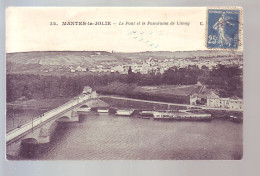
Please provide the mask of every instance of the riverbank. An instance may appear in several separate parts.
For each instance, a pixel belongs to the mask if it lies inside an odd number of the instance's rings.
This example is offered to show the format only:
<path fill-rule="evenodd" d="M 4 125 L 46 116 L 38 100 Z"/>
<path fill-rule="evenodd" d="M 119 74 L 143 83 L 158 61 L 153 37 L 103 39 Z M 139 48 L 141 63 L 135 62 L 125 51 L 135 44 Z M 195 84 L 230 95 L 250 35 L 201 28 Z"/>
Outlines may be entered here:
<path fill-rule="evenodd" d="M 186 107 L 180 106 L 169 106 L 165 104 L 152 103 L 137 101 L 129 100 L 117 99 L 106 97 L 101 97 L 103 98 L 99 98 L 109 104 L 111 107 L 116 108 L 132 108 L 136 110 L 175 110 L 180 109 L 178 110 L 185 109 L 186 109 Z"/>
<path fill-rule="evenodd" d="M 188 110 L 187 107 L 183 106 L 173 105 L 162 104 L 150 102 L 146 102 L 130 100 L 117 99 L 106 97 L 102 97 L 101 99 L 106 102 L 110 104 L 111 107 L 116 108 L 130 108 L 134 109 L 138 111 L 143 110 L 151 110 L 149 111 L 156 110 Z M 231 120 L 235 120 L 230 118 L 230 117 L 234 117 L 236 118 L 235 121 L 240 122 L 244 121 L 243 120 L 243 112 L 227 110 L 203 109 L 192 109 L 192 107 L 189 111 L 189 112 L 196 113 L 211 114 L 213 118 Z"/>
<path fill-rule="evenodd" d="M 214 119 L 206 123 L 189 121 L 176 121 L 172 122 L 148 120 L 140 118 L 127 118 L 108 113 L 102 113 L 90 112 L 79 116 L 79 122 L 73 123 L 58 123 L 58 126 L 51 137 L 51 142 L 45 145 L 37 145 L 36 153 L 29 159 L 38 160 L 116 160 L 114 159 L 144 160 L 148 159 L 155 160 L 196 160 L 200 159 L 217 160 L 238 160 L 242 158 L 243 152 L 243 124 L 237 124 L 224 120 Z M 156 110 L 163 109 L 177 109 L 186 107 L 170 106 L 169 107 L 165 104 L 157 104 L 138 101 L 112 99 L 110 98 L 100 98 L 112 107 L 122 108 L 145 109 L 155 108 Z M 19 113 L 19 117 L 27 118 L 33 116 L 31 110 L 25 110 L 23 116 Z M 17 158 L 22 160 L 26 160 L 29 158 Z"/>

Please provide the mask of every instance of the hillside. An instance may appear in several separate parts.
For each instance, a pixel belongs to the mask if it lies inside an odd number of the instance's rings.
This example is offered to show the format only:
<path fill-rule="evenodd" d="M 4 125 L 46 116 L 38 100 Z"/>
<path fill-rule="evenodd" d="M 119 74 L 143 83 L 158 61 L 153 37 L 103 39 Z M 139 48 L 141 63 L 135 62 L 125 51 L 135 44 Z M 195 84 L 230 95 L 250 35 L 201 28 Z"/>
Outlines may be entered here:
<path fill-rule="evenodd" d="M 10 62 L 20 64 L 29 64 L 50 65 L 68 65 L 66 66 L 73 65 L 94 65 L 101 61 L 104 62 L 113 62 L 118 61 L 118 59 L 107 52 L 75 52 L 65 51 L 59 52 L 53 51 L 50 51 L 46 52 L 34 52 L 12 53 L 8 53 L 7 56 L 7 61 Z"/>
<path fill-rule="evenodd" d="M 238 58 L 242 58 L 242 52 L 237 52 L 233 53 L 226 51 L 186 51 L 170 52 L 166 51 L 154 52 L 149 51 L 145 52 L 133 53 L 120 53 L 101 51 L 41 51 L 37 52 L 31 52 L 11 53 L 7 53 L 6 57 L 7 65 L 7 73 L 15 73 L 48 74 L 52 73 L 57 74 L 64 74 L 65 72 L 70 73 L 70 67 L 75 67 L 79 66 L 83 68 L 89 68 L 87 69 L 96 68 L 101 65 L 104 68 L 109 68 L 120 65 L 124 65 L 143 62 L 145 60 L 150 58 L 154 58 L 158 60 L 171 59 L 186 59 L 193 60 L 194 63 L 197 60 L 220 60 Z"/>
<path fill-rule="evenodd" d="M 165 51 L 158 51 L 154 52 L 150 51 L 137 53 L 117 53 L 117 54 L 122 56 L 131 58 L 142 57 L 146 57 L 167 58 L 167 59 L 174 58 L 195 58 L 193 57 L 200 58 L 204 58 L 204 59 L 208 57 L 209 58 L 227 58 L 230 56 L 242 56 L 242 52 L 239 51 L 235 52 L 216 50 L 206 50 L 204 51 L 177 51 L 173 52 Z"/>

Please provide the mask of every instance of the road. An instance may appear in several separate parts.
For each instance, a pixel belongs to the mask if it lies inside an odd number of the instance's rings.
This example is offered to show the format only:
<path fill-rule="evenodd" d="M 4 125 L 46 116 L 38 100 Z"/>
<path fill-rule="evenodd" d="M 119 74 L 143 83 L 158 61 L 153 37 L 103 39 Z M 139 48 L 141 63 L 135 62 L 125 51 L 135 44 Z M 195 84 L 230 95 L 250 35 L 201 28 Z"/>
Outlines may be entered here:
<path fill-rule="evenodd" d="M 209 110 L 216 110 L 233 111 L 237 111 L 241 112 L 244 110 L 231 110 L 227 108 L 217 108 L 209 107 L 201 105 L 194 105 L 184 104 L 172 103 L 156 101 L 145 100 L 130 98 L 114 96 L 106 95 L 100 95 L 99 98 L 109 98 L 122 100 L 126 100 L 142 102 L 152 103 L 159 104 L 172 105 L 176 106 L 191 107 L 204 109 Z"/>

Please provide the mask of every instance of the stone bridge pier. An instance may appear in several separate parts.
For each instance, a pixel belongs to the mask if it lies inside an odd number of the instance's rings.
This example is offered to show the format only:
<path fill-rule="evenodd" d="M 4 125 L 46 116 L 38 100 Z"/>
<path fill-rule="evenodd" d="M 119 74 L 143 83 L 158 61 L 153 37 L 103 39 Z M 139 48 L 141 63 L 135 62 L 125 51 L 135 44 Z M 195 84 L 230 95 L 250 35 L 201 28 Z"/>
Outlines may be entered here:
<path fill-rule="evenodd" d="M 22 136 L 18 136 L 6 144 L 6 152 L 7 156 L 11 156 L 13 157 L 17 156 L 22 155 L 25 153 L 32 152 L 33 148 L 37 148 L 38 145 L 45 144 L 50 142 L 52 133 L 53 133 L 56 128 L 58 122 L 75 122 L 79 121 L 78 112 L 77 114 L 77 109 L 74 109 L 69 111 L 62 114 L 57 115 L 57 116 L 50 119 L 48 121 L 42 122 L 42 119 L 40 118 L 35 119 L 29 124 L 31 129 L 30 130 L 26 132 L 26 134 Z"/>
<path fill-rule="evenodd" d="M 33 153 L 33 148 L 37 148 L 38 145 L 49 143 L 51 140 L 51 136 L 56 128 L 58 122 L 75 122 L 79 121 L 79 116 L 77 115 L 81 112 L 90 112 L 91 108 L 108 106 L 109 105 L 97 98 L 96 92 L 92 92 L 94 93 L 82 95 L 73 99 L 72 100 L 37 117 L 36 117 L 30 122 L 14 129 L 7 133 L 6 138 L 6 154 L 8 158 L 19 156 L 22 154 L 24 149 L 29 151 L 26 153 Z"/>

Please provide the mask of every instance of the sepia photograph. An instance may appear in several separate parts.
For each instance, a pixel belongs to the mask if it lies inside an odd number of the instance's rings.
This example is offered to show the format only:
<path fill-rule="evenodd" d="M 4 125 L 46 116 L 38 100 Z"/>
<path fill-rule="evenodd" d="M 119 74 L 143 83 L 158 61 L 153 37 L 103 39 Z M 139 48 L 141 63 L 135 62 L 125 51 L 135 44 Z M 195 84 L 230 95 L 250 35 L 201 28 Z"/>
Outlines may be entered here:
<path fill-rule="evenodd" d="M 140 7 L 136 8 L 126 7 L 62 7 L 58 8 L 38 7 L 7 7 L 6 12 L 6 155 L 6 160 L 200 160 L 241 160 L 243 156 L 243 7 Z"/>

